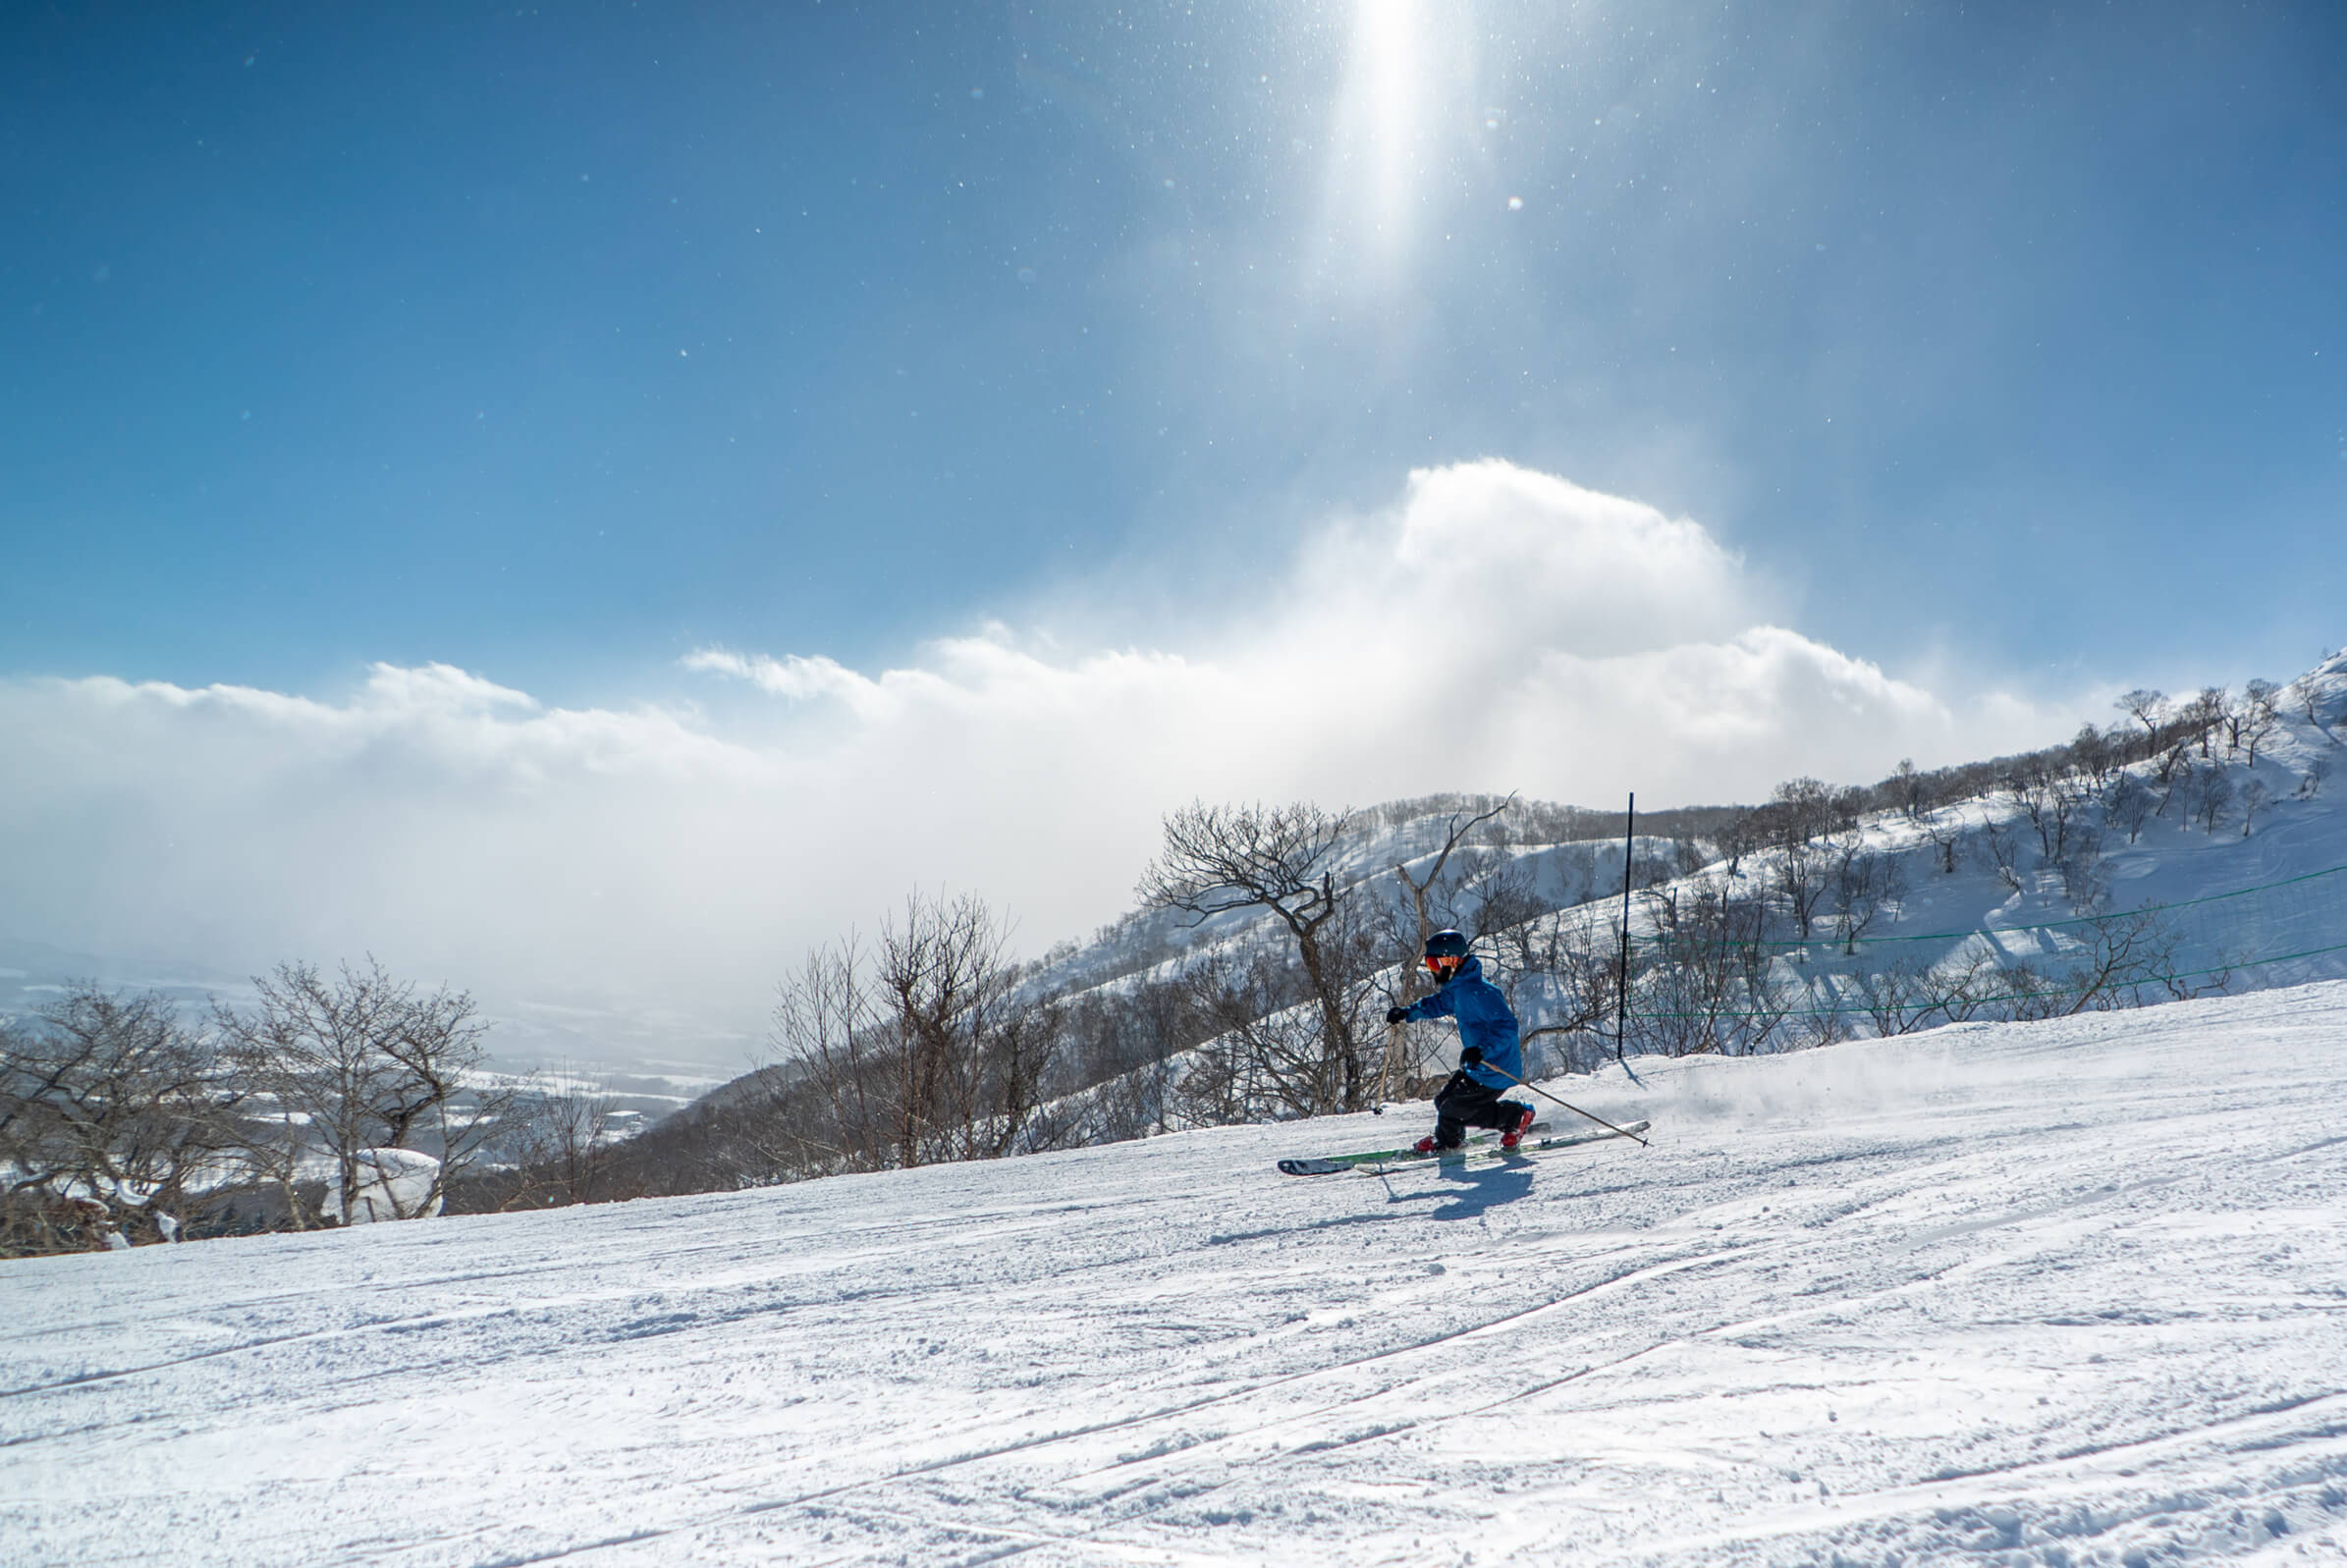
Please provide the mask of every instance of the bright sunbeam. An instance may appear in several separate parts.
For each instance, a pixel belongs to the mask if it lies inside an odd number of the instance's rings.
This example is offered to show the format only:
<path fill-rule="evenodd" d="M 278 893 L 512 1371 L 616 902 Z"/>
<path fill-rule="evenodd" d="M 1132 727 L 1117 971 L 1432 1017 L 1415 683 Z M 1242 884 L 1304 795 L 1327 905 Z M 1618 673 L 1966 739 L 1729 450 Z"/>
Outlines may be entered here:
<path fill-rule="evenodd" d="M 1442 74 L 1431 52 L 1425 0 L 1357 0 L 1343 88 L 1337 102 L 1330 155 L 1324 269 L 1340 268 L 1371 286 L 1391 283 L 1409 257 L 1430 156 L 1430 102 Z M 1365 258 L 1375 263 L 1366 279 L 1358 271 Z"/>
<path fill-rule="evenodd" d="M 1368 162 L 1374 184 L 1372 198 L 1379 237 L 1397 249 L 1406 236 L 1407 211 L 1413 191 L 1412 166 L 1419 139 L 1421 52 L 1419 46 L 1419 6 L 1416 0 L 1360 0 L 1356 25 L 1359 81 L 1368 122 Z"/>

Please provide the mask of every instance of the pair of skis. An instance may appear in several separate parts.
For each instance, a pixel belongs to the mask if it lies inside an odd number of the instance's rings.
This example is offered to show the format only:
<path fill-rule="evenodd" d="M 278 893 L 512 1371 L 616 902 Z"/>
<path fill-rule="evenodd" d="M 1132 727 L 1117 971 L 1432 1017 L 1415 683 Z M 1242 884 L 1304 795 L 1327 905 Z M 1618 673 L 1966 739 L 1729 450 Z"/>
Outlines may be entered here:
<path fill-rule="evenodd" d="M 1512 1150 L 1497 1148 L 1498 1134 L 1487 1132 L 1470 1136 L 1460 1149 L 1421 1154 L 1414 1149 L 1370 1151 L 1326 1157 L 1290 1158 L 1278 1161 L 1279 1171 L 1293 1176 L 1313 1176 L 1358 1171 L 1367 1174 L 1382 1174 L 1391 1169 L 1415 1164 L 1462 1165 L 1473 1161 L 1501 1161 L 1582 1146 L 1623 1136 L 1634 1136 L 1646 1132 L 1652 1123 L 1643 1120 L 1618 1129 L 1610 1128 L 1544 1138 L 1533 1136 L 1549 1131 L 1549 1123 L 1536 1121 L 1527 1131 L 1526 1139 Z"/>

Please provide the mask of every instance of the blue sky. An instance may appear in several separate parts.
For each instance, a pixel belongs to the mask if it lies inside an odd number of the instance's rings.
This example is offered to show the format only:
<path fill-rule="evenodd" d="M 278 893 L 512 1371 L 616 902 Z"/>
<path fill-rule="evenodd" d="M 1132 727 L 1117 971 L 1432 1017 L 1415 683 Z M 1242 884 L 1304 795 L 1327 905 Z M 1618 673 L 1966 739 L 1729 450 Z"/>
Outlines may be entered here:
<path fill-rule="evenodd" d="M 590 964 L 706 940 L 695 912 L 723 906 L 768 955 L 944 879 L 1018 901 L 1037 946 L 1121 909 L 1164 808 L 1196 794 L 1354 799 L 1461 786 L 1592 801 L 1751 798 L 1796 771 L 1848 780 L 2050 739 L 2126 686 L 2291 676 L 2347 636 L 2347 14 L 2326 6 L 1477 5 L 1363 0 L 1347 5 L 56 7 L 12 14 L 0 69 L 0 703 L 16 743 L 0 769 L 0 891 L 23 935 L 243 963 L 378 949 L 466 977 L 527 966 L 496 943 L 523 905 L 624 896 L 642 917 Z M 810 819 L 863 854 L 827 861 L 796 839 Z M 338 902 L 300 889 L 322 859 L 351 873 Z"/>
<path fill-rule="evenodd" d="M 1494 455 L 1691 515 L 1797 589 L 1808 628 L 1893 664 L 1918 630 L 2002 660 L 2128 676 L 2186 643 L 2207 669 L 2299 667 L 2335 638 L 2347 480 L 2341 243 L 2347 217 L 2347 20 L 2331 7 L 872 7 L 74 8 L 12 25 L 0 124 L 10 200 L 0 272 L 0 515 L 11 557 L 0 668 L 313 687 L 376 661 L 445 660 L 572 699 L 628 687 L 702 642 L 777 645 L 870 661 L 1136 556 L 1175 592 L 1214 593 L 1328 510 L 1390 499 L 1410 465 Z"/>

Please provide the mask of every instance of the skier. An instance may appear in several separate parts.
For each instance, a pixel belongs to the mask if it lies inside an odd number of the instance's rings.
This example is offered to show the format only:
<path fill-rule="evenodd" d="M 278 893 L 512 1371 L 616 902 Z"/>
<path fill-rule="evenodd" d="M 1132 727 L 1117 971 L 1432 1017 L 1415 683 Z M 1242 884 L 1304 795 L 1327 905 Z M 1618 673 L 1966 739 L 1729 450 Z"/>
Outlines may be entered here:
<path fill-rule="evenodd" d="M 1499 1129 L 1502 1148 L 1514 1149 L 1536 1116 L 1533 1107 L 1500 1098 L 1504 1090 L 1519 1081 L 1523 1070 L 1518 1022 L 1501 991 L 1483 978 L 1480 962 L 1470 954 L 1468 938 L 1454 929 L 1436 932 L 1426 943 L 1424 962 L 1438 982 L 1438 991 L 1408 1006 L 1389 1009 L 1388 1024 L 1446 1016 L 1456 1019 L 1462 1043 L 1459 1067 L 1434 1099 L 1438 1116 L 1436 1132 L 1414 1146 L 1421 1155 L 1459 1148 L 1469 1126 Z"/>

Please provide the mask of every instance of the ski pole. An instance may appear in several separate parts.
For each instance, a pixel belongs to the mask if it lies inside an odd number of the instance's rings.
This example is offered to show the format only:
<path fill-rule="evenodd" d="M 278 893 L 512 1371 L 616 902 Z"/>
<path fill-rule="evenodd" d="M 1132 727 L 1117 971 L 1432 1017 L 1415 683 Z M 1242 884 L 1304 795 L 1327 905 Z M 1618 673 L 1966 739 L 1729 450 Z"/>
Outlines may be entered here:
<path fill-rule="evenodd" d="M 1648 1140 L 1611 1123 L 1523 1080 L 1486 1060 L 1481 1065 L 1541 1096 L 1606 1128 L 1614 1134 L 1632 1139 L 1643 1147 L 1648 1145 Z"/>

